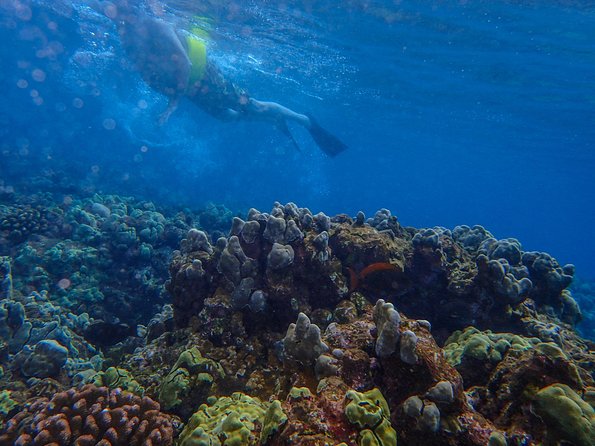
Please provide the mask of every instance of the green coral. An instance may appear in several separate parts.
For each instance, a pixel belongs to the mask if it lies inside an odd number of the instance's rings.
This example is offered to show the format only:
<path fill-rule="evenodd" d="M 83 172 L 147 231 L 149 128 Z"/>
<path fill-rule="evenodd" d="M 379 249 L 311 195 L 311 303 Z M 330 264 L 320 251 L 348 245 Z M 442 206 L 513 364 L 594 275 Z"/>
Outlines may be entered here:
<path fill-rule="evenodd" d="M 281 404 L 279 400 L 274 400 L 269 406 L 264 417 L 260 439 L 261 444 L 266 444 L 269 438 L 273 436 L 275 432 L 279 430 L 280 426 L 284 425 L 288 419 L 282 408 Z"/>
<path fill-rule="evenodd" d="M 163 405 L 165 409 L 170 409 L 178 405 L 182 402 L 182 397 L 187 396 L 193 388 L 207 386 L 209 389 L 214 379 L 213 375 L 215 374 L 222 378 L 224 377 L 224 371 L 220 364 L 208 358 L 204 358 L 199 350 L 195 347 L 181 353 L 178 359 L 167 376 L 165 378 L 160 388 L 159 396 L 159 400 Z"/>
<path fill-rule="evenodd" d="M 211 405 L 203 404 L 191 417 L 181 434 L 178 441 L 178 446 L 237 446 L 263 444 L 267 442 L 270 437 L 287 419 L 281 408 L 281 403 L 277 399 L 270 404 L 236 391 L 230 397 L 210 398 Z M 260 437 L 256 435 L 260 429 Z"/>
<path fill-rule="evenodd" d="M 0 393 L 0 428 L 4 427 L 4 422 L 6 417 L 10 412 L 13 408 L 17 406 L 17 404 L 11 397 L 11 392 L 7 390 L 2 390 Z"/>
<path fill-rule="evenodd" d="M 497 431 L 493 431 L 490 435 L 488 443 L 488 446 L 507 446 L 507 441 L 505 435 L 502 433 Z"/>
<path fill-rule="evenodd" d="M 111 389 L 120 388 L 142 396 L 144 393 L 144 389 L 127 370 L 110 366 L 105 372 L 99 372 L 93 375 L 86 381 L 100 387 L 104 386 Z"/>
<path fill-rule="evenodd" d="M 542 341 L 537 338 L 527 338 L 509 333 L 493 333 L 488 330 L 483 332 L 473 327 L 468 327 L 463 331 L 455 331 L 447 340 L 444 349 L 447 361 L 453 366 L 459 366 L 465 357 L 481 361 L 489 361 L 493 363 L 497 363 L 501 361 L 506 353 L 510 350 L 515 351 L 522 351 L 530 349 Z"/>
<path fill-rule="evenodd" d="M 581 399 L 579 395 L 566 385 L 557 383 L 541 389 L 535 396 L 533 403 L 533 411 L 542 418 L 548 430 L 548 440 L 558 441 L 565 440 L 577 446 L 590 446 L 595 436 L 595 412 L 592 406 Z"/>
<path fill-rule="evenodd" d="M 350 401 L 345 408 L 345 414 L 350 422 L 355 425 L 360 429 L 360 433 L 358 441 L 359 446 L 396 446 L 397 442 L 396 432 L 392 427 L 390 423 L 390 410 L 386 401 L 379 389 L 375 388 L 371 390 L 363 393 L 351 390 L 347 393 L 345 398 Z"/>
<path fill-rule="evenodd" d="M 292 387 L 289 392 L 289 397 L 292 399 L 297 399 L 308 398 L 312 397 L 312 393 L 310 391 L 307 387 Z"/>

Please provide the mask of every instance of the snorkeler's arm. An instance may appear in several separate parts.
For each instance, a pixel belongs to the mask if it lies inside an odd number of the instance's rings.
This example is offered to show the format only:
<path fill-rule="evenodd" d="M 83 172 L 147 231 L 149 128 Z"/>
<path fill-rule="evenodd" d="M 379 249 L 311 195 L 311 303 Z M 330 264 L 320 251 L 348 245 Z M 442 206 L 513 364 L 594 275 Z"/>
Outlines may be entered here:
<path fill-rule="evenodd" d="M 127 16 L 124 20 L 117 22 L 123 47 L 147 84 L 157 91 L 167 96 L 169 100 L 168 107 L 159 117 L 159 123 L 164 124 L 176 109 L 180 99 L 187 91 L 192 65 L 185 48 L 173 25 L 162 20 L 151 17 L 140 17 L 134 20 Z"/>

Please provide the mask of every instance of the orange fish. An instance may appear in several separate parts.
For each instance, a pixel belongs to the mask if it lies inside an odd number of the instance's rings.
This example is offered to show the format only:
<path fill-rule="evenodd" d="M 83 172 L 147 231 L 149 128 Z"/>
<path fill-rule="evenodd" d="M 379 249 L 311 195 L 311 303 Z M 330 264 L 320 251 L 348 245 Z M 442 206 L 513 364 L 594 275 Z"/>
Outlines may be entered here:
<path fill-rule="evenodd" d="M 350 288 L 349 292 L 352 292 L 359 287 L 359 282 L 364 280 L 366 277 L 372 273 L 380 271 L 393 271 L 402 272 L 402 268 L 399 265 L 387 262 L 377 262 L 369 265 L 364 268 L 357 274 L 352 268 L 348 267 L 350 278 Z"/>

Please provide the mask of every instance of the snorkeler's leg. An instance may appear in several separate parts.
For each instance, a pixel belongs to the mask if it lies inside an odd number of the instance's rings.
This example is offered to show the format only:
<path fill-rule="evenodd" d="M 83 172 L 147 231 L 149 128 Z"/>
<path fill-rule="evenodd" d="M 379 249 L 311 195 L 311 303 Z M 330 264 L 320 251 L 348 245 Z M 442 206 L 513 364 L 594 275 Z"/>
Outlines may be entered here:
<path fill-rule="evenodd" d="M 298 113 L 280 104 L 273 102 L 260 101 L 251 98 L 249 103 L 248 112 L 250 116 L 261 119 L 273 121 L 285 134 L 284 127 L 289 132 L 285 123 L 286 120 L 291 120 L 305 127 L 310 133 L 312 137 L 321 150 L 330 156 L 335 156 L 345 150 L 347 146 L 335 136 L 319 125 L 312 116 Z M 294 143 L 296 141 L 291 137 Z"/>
<path fill-rule="evenodd" d="M 303 126 L 309 129 L 310 123 L 310 119 L 306 115 L 298 113 L 278 103 L 267 101 L 261 101 L 251 98 L 247 109 L 250 117 L 258 119 L 266 120 L 275 122 L 281 120 L 289 120 L 294 121 Z"/>

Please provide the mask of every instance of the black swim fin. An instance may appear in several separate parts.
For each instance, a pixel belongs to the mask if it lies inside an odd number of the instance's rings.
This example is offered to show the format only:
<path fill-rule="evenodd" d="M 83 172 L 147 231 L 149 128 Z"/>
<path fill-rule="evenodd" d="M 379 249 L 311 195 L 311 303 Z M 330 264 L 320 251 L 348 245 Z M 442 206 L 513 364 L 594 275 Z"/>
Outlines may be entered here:
<path fill-rule="evenodd" d="M 309 131 L 312 137 L 321 150 L 331 157 L 335 156 L 347 149 L 347 145 L 345 144 L 329 132 L 320 126 L 316 120 L 311 115 L 306 114 L 310 121 L 310 126 Z"/>

